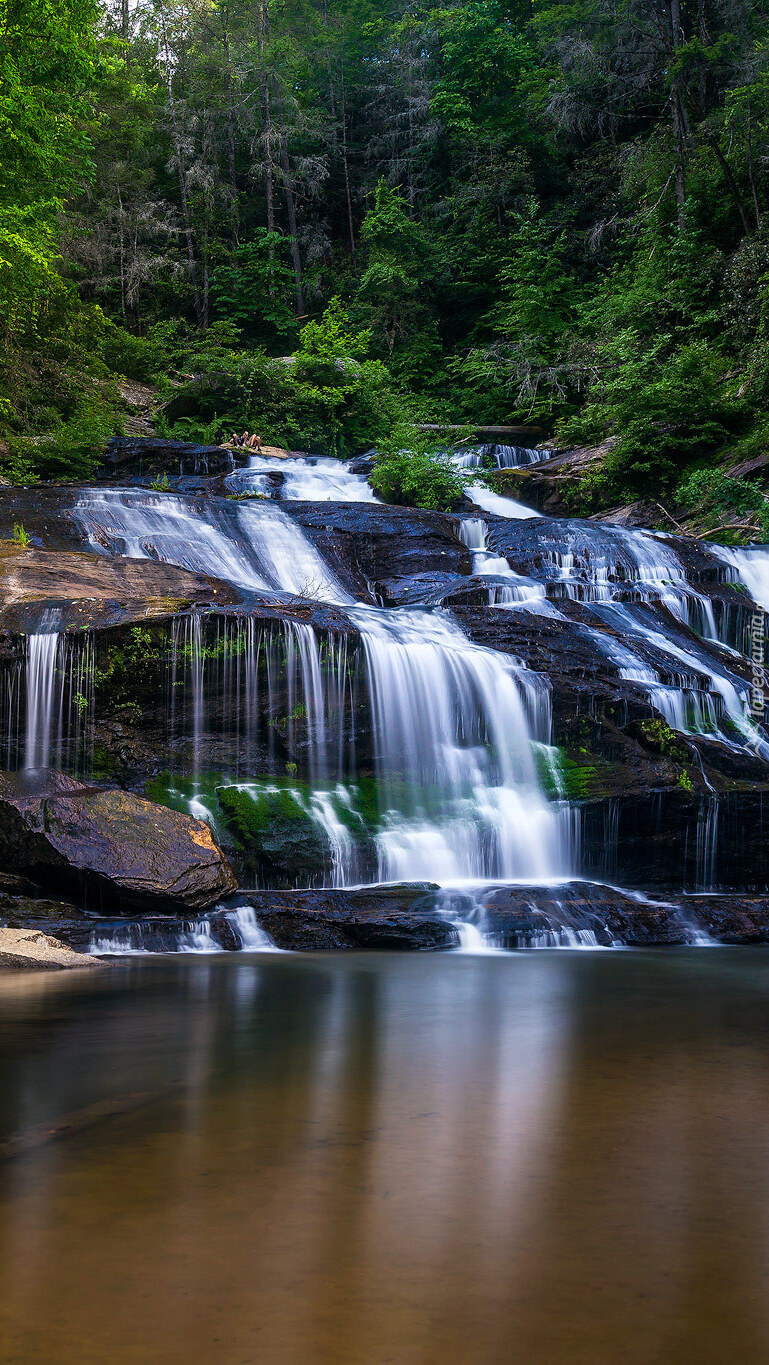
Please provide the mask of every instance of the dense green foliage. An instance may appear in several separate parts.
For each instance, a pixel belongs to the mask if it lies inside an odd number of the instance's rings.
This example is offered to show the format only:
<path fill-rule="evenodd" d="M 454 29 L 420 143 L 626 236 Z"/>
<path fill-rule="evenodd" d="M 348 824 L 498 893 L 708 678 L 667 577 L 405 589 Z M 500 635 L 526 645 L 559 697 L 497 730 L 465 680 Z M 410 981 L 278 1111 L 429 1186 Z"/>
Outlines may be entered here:
<path fill-rule="evenodd" d="M 0 0 L 0 319 L 6 351 L 0 370 L 0 434 L 8 443 L 4 464 L 14 477 L 84 475 L 105 432 L 121 422 L 120 376 L 156 385 L 166 429 L 197 436 L 244 424 L 277 441 L 347 452 L 390 440 L 378 480 L 395 495 L 450 505 L 450 469 L 411 442 L 412 469 L 392 445 L 403 421 L 532 422 L 565 443 L 618 438 L 605 465 L 581 490 L 585 508 L 632 496 L 692 499 L 691 472 L 764 456 L 769 388 L 769 35 L 767 0 L 580 0 L 571 6 L 503 0 L 401 1 L 393 9 L 369 0 L 256 0 L 144 0 L 99 11 L 90 0 Z M 724 497 L 711 482 L 695 498 Z"/>

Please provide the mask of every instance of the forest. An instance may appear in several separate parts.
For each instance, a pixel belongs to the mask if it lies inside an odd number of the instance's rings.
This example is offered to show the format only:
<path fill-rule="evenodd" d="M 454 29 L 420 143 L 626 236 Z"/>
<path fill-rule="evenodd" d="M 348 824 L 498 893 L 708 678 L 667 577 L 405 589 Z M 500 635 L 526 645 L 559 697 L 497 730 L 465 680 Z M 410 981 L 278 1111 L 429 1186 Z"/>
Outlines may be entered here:
<path fill-rule="evenodd" d="M 291 447 L 346 455 L 377 447 L 380 488 L 424 505 L 451 506 L 455 477 L 417 424 L 524 424 L 541 440 L 565 448 L 607 442 L 605 457 L 570 490 L 574 511 L 583 514 L 649 495 L 679 509 L 749 516 L 759 529 L 769 526 L 764 478 L 769 462 L 769 37 L 766 0 L 457 0 L 450 4 L 364 0 L 123 0 L 0 0 L 0 473 L 13 483 L 87 478 L 109 436 L 124 429 L 130 386 L 150 389 L 155 432 L 211 442 L 237 427 Z"/>

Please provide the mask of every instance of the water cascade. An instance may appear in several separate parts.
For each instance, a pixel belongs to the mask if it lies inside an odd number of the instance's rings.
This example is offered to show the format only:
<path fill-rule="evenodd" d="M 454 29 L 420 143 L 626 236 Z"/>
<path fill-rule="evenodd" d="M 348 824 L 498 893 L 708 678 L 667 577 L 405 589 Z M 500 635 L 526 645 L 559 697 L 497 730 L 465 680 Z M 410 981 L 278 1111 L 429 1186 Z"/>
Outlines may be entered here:
<path fill-rule="evenodd" d="M 522 879 L 547 881 L 568 875 L 571 862 L 569 814 L 546 802 L 539 789 L 532 745 L 550 743 L 549 689 L 545 680 L 530 673 L 505 656 L 470 643 L 447 614 L 398 611 L 387 613 L 360 607 L 351 613 L 360 627 L 370 694 L 379 787 L 385 825 L 378 837 L 380 880 Z"/>
<path fill-rule="evenodd" d="M 287 500 L 330 502 L 377 502 L 376 498 L 364 475 L 352 472 L 349 465 L 331 457 L 308 457 L 283 459 L 254 455 L 249 460 L 246 468 L 235 472 L 227 478 L 227 486 L 237 492 L 255 491 L 280 501 Z"/>
<path fill-rule="evenodd" d="M 181 777 L 166 798 L 209 822 L 221 838 L 243 802 L 261 816 L 247 829 L 267 828 L 279 807 L 307 831 L 300 869 L 272 881 L 271 854 L 255 853 L 254 876 L 263 885 L 347 888 L 375 883 L 435 881 L 447 888 L 487 888 L 497 883 L 560 885 L 576 875 L 576 816 L 561 792 L 559 763 L 551 744 L 551 683 L 509 653 L 471 641 L 448 610 L 432 607 L 375 607 L 355 600 L 280 500 L 375 501 L 363 477 L 335 461 L 310 458 L 281 463 L 255 456 L 237 478 L 269 481 L 279 500 L 241 501 L 131 489 L 81 490 L 69 514 L 96 552 L 159 560 L 230 582 L 243 593 L 243 607 L 175 617 L 168 636 L 152 646 L 169 706 L 157 757 Z M 539 515 L 475 486 L 468 494 L 489 516 L 464 516 L 457 532 L 472 554 L 474 580 L 487 584 L 489 606 L 547 617 L 591 642 L 674 730 L 769 757 L 769 747 L 751 720 L 744 661 L 731 670 L 724 618 L 672 544 L 650 533 L 586 524 L 540 522 L 512 530 L 497 519 Z M 53 762 L 87 774 L 94 681 L 108 640 L 64 634 L 47 618 L 28 640 L 26 656 L 9 669 L 0 714 L 7 730 L 7 765 L 34 767 Z M 743 581 L 757 601 L 769 601 L 769 552 L 718 550 L 725 582 Z M 449 898 L 445 912 L 466 951 L 490 946 L 479 889 L 464 902 Z M 697 886 L 711 886 L 717 862 L 718 798 L 714 791 L 704 804 L 696 835 Z M 159 941 L 157 928 L 136 925 L 96 934 L 93 951 L 142 951 Z M 268 947 L 251 906 L 226 910 L 231 933 L 244 948 Z M 540 946 L 595 946 L 592 927 L 567 922 L 543 927 Z M 181 951 L 219 951 L 207 919 L 185 923 L 174 946 Z M 500 468 L 530 463 L 547 454 L 499 446 L 475 452 L 477 465 L 490 456 Z M 308 604 L 334 606 L 322 628 L 309 619 Z"/>
<path fill-rule="evenodd" d="M 26 717 L 24 766 L 28 769 L 46 768 L 50 764 L 51 735 L 54 719 L 55 681 L 56 665 L 61 637 L 58 632 L 44 632 L 29 635 L 26 674 Z"/>
<path fill-rule="evenodd" d="M 497 555 L 488 545 L 488 525 L 483 519 L 473 517 L 460 520 L 459 537 L 473 554 L 473 575 L 494 579 L 489 585 L 489 605 L 501 606 L 528 605 L 536 604 L 534 609 L 543 614 L 550 614 L 544 586 L 535 580 L 515 572 L 505 557 Z"/>
<path fill-rule="evenodd" d="M 240 588 L 254 592 L 278 592 L 335 603 L 348 603 L 351 599 L 298 526 L 272 503 L 198 499 L 174 494 L 110 489 L 85 492 L 78 500 L 72 512 L 93 550 L 161 561 L 227 581 Z"/>
<path fill-rule="evenodd" d="M 553 452 L 549 449 L 539 449 L 500 444 L 484 444 L 456 452 L 452 456 L 459 468 L 468 468 L 489 467 L 492 463 L 499 469 L 526 467 L 551 459 Z"/>

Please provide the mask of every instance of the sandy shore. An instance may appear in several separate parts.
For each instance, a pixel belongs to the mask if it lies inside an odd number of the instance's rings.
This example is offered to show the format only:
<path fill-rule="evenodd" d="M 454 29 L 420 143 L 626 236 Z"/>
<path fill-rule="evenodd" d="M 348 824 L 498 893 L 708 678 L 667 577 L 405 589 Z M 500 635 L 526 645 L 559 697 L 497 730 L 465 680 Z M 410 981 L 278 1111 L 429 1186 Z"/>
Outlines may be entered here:
<path fill-rule="evenodd" d="M 73 968 L 91 968 L 105 965 L 101 960 L 76 952 L 55 938 L 35 929 L 21 929 L 0 927 L 0 973 L 5 969 L 28 970 L 51 970 Z"/>

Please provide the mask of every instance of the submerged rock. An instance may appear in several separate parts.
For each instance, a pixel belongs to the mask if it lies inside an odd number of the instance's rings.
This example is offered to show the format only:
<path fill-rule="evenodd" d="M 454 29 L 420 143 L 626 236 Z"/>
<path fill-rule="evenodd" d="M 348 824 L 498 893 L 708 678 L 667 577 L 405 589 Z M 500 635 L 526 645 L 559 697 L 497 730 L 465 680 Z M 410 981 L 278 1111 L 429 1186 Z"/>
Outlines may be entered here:
<path fill-rule="evenodd" d="M 236 878 L 206 824 L 122 790 L 100 790 L 53 771 L 0 773 L 0 859 L 7 870 L 29 875 L 44 888 L 78 894 L 96 908 L 107 905 L 125 906 L 126 910 L 181 907 L 203 911 L 236 889 Z"/>

